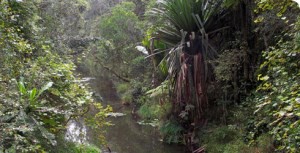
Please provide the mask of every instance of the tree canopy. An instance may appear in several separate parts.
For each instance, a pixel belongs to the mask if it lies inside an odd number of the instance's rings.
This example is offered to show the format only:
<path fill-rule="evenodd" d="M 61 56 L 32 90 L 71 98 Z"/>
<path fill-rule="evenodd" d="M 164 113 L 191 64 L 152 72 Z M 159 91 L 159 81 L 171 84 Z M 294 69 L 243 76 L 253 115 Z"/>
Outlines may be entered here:
<path fill-rule="evenodd" d="M 60 134 L 66 129 L 66 125 L 71 119 L 84 118 L 86 124 L 101 131 L 98 139 L 104 144 L 105 126 L 110 125 L 106 120 L 107 114 L 113 108 L 102 106 L 100 102 L 96 102 L 97 93 L 81 80 L 81 73 L 99 79 L 107 78 L 124 107 L 132 108 L 131 115 L 139 124 L 156 126 L 159 130 L 163 141 L 169 143 L 180 143 L 185 145 L 188 151 L 197 153 L 206 152 L 299 152 L 300 140 L 299 124 L 300 112 L 299 60 L 300 52 L 300 32 L 299 4 L 291 0 L 186 0 L 78 0 L 68 1 L 46 0 L 0 0 L 0 146 L 0 152 L 56 152 L 68 148 L 69 143 L 64 144 Z M 88 113 L 90 108 L 97 109 L 96 116 Z M 99 152 L 100 148 L 89 148 L 93 151 Z M 74 148 L 65 151 L 76 151 L 76 143 Z"/>

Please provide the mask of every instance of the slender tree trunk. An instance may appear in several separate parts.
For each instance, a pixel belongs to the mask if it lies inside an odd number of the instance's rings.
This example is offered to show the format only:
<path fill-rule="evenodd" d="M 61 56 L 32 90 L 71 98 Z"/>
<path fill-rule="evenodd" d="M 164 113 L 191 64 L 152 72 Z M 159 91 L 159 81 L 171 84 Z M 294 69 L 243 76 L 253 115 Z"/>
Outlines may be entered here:
<path fill-rule="evenodd" d="M 239 88 L 238 85 L 238 69 L 239 68 L 235 67 L 233 77 L 233 84 L 234 98 L 234 103 L 237 104 L 239 98 L 238 97 Z"/>
<path fill-rule="evenodd" d="M 154 56 L 154 50 L 155 48 L 154 43 L 155 39 L 153 38 L 151 38 L 150 43 L 150 49 L 149 47 L 152 62 L 154 71 L 152 71 L 152 86 L 155 87 L 157 86 L 158 82 L 156 74 L 157 74 L 157 63 Z"/>
<path fill-rule="evenodd" d="M 244 73 L 244 77 L 245 81 L 249 80 L 249 54 L 248 56 L 249 49 L 248 38 L 249 32 L 249 28 L 248 24 L 250 13 L 249 15 L 249 11 L 247 7 L 248 0 L 244 0 L 241 4 L 241 8 L 242 14 L 241 12 L 242 24 L 242 34 L 243 40 L 242 45 L 243 57 L 244 61 L 243 63 Z"/>

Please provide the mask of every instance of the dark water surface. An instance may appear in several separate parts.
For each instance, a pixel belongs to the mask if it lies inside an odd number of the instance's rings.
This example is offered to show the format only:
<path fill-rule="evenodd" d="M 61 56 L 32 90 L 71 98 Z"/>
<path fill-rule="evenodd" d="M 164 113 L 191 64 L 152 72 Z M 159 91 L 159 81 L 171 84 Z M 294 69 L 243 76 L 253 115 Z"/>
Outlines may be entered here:
<path fill-rule="evenodd" d="M 122 105 L 114 87 L 113 82 L 108 79 L 110 78 L 101 77 L 93 78 L 87 79 L 87 81 L 97 97 L 102 100 L 103 105 L 109 105 L 113 107 L 114 112 L 118 112 L 126 114 L 125 116 L 117 117 L 109 117 L 109 119 L 113 125 L 107 129 L 106 139 L 108 143 L 108 147 L 115 153 L 184 153 L 184 148 L 180 146 L 176 145 L 169 145 L 161 142 L 159 134 L 157 129 L 150 126 L 137 124 L 137 120 L 134 119 L 131 114 L 132 106 L 124 106 Z M 84 135 L 83 141 L 86 141 L 91 144 L 101 147 L 100 143 L 97 140 L 97 136 L 99 132 L 89 128 L 79 123 L 72 123 L 72 121 L 69 125 L 69 129 L 73 128 L 73 133 L 83 133 L 80 135 Z M 80 126 L 83 131 L 74 130 L 75 126 Z M 93 114 L 93 111 L 89 112 Z M 107 150 L 106 148 L 103 150 Z M 77 141 L 80 142 L 80 140 Z"/>

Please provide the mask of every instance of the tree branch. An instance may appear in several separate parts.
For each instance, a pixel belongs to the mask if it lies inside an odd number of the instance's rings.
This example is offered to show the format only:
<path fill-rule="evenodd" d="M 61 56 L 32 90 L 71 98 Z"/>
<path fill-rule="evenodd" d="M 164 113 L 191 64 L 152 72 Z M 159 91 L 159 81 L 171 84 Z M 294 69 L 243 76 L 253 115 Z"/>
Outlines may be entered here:
<path fill-rule="evenodd" d="M 107 66 L 104 65 L 98 57 L 94 57 L 98 60 L 98 62 L 102 67 L 108 71 L 121 80 L 125 82 L 130 82 L 130 79 L 127 78 L 122 76 Z"/>

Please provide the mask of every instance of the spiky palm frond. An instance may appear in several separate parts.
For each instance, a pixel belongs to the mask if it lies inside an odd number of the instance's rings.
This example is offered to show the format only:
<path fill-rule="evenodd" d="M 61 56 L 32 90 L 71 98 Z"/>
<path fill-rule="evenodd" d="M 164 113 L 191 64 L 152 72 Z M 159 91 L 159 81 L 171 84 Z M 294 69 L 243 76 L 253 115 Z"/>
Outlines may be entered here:
<path fill-rule="evenodd" d="M 159 29 L 157 33 L 158 33 L 157 37 L 158 37 L 166 43 L 172 46 L 176 45 L 181 39 L 180 30 L 188 31 L 192 31 L 196 30 L 197 26 L 193 18 L 192 19 L 192 14 L 195 14 L 195 8 L 200 7 L 199 3 L 193 0 L 162 0 L 158 2 L 160 3 L 158 8 L 154 8 L 150 13 L 154 16 L 158 16 L 164 20 L 165 21 L 165 25 Z"/>
<path fill-rule="evenodd" d="M 173 46 L 177 44 L 181 39 L 180 30 L 187 31 L 188 33 L 195 32 L 202 32 L 199 30 L 205 29 L 205 34 L 209 34 L 210 32 L 217 29 L 217 27 L 221 27 L 217 24 L 216 20 L 222 16 L 221 9 L 222 0 L 162 0 L 158 2 L 160 3 L 159 7 L 154 9 L 149 13 L 154 16 L 158 16 L 162 18 L 166 22 L 164 26 L 159 29 L 157 33 L 157 37 L 158 37 L 166 43 Z M 199 25 L 199 20 L 195 20 L 195 14 L 199 17 L 201 22 Z"/>
<path fill-rule="evenodd" d="M 192 112 L 190 117 L 200 119 L 203 113 L 203 109 L 207 107 L 207 95 L 206 91 L 207 87 L 207 80 L 208 68 L 207 61 L 216 57 L 217 53 L 212 44 L 210 44 L 210 40 L 216 32 L 223 30 L 224 26 L 220 22 L 221 18 L 227 14 L 221 9 L 222 0 L 161 0 L 158 8 L 152 10 L 152 15 L 159 16 L 166 22 L 164 26 L 159 29 L 156 36 L 167 44 L 174 48 L 167 54 L 169 79 L 172 84 L 174 101 L 174 107 L 179 115 L 181 111 L 185 111 L 184 107 L 193 105 L 196 109 L 188 111 Z"/>
<path fill-rule="evenodd" d="M 160 2 L 159 0 L 160 7 L 152 10 L 152 13 L 161 17 L 167 21 L 172 25 L 179 31 L 182 29 L 182 30 L 187 31 L 191 31 L 195 30 L 196 26 L 195 22 L 192 17 L 191 15 L 198 12 L 196 12 L 196 8 L 200 7 L 200 3 L 193 0 L 161 0 Z"/>

